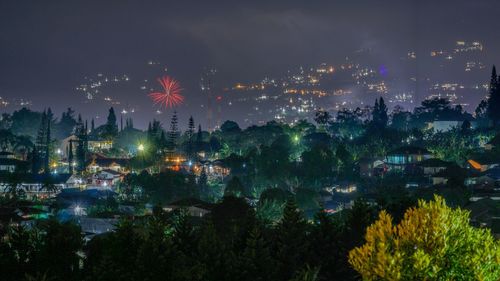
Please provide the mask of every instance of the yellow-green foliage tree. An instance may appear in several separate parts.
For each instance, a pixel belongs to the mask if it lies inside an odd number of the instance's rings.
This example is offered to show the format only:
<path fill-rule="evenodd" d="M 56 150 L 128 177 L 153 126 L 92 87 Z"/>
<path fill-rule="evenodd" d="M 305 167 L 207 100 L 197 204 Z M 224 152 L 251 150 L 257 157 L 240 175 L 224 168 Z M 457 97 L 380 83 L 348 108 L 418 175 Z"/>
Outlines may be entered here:
<path fill-rule="evenodd" d="M 435 196 L 434 201 L 429 202 L 419 201 L 418 207 L 412 208 L 407 211 L 399 225 L 394 226 L 391 217 L 385 211 L 381 212 L 377 221 L 367 229 L 365 244 L 350 251 L 349 256 L 349 262 L 364 280 L 490 280 L 495 281 L 500 280 L 500 244 L 493 237 L 488 229 L 478 229 L 469 225 L 469 213 L 463 210 L 449 208 L 441 197 Z"/>

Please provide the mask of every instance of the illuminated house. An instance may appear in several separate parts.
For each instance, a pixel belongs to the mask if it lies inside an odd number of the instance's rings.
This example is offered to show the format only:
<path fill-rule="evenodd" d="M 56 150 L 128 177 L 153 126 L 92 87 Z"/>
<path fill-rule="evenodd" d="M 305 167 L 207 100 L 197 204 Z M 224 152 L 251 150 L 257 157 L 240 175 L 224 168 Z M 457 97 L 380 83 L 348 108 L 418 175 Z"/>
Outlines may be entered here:
<path fill-rule="evenodd" d="M 102 170 L 94 174 L 91 179 L 92 179 L 92 185 L 105 188 L 110 188 L 116 185 L 122 181 L 124 176 L 124 175 L 116 171 L 108 169 L 104 170 Z"/>
<path fill-rule="evenodd" d="M 450 174 L 445 170 L 443 170 L 439 172 L 434 174 L 431 177 L 430 176 L 432 185 L 442 185 L 447 184 L 448 180 L 448 179 L 450 176 Z"/>
<path fill-rule="evenodd" d="M 334 188 L 335 192 L 342 193 L 352 193 L 357 191 L 357 185 L 353 182 L 346 181 L 342 181 L 335 185 L 334 184 Z"/>
<path fill-rule="evenodd" d="M 202 217 L 210 213 L 213 207 L 213 204 L 208 203 L 198 199 L 190 198 L 182 199 L 171 203 L 163 208 L 165 211 L 170 212 L 179 209 L 186 209 L 191 217 Z"/>
<path fill-rule="evenodd" d="M 109 140 L 92 138 L 88 140 L 88 148 L 90 152 L 99 152 L 109 150 L 112 148 L 113 148 L 113 141 L 111 140 Z"/>
<path fill-rule="evenodd" d="M 483 172 L 500 165 L 500 160 L 496 158 L 493 154 L 488 153 L 486 154 L 482 154 L 472 157 L 473 158 L 467 160 L 468 167 L 478 171 Z"/>
<path fill-rule="evenodd" d="M 436 158 L 430 158 L 419 163 L 418 166 L 421 167 L 423 174 L 428 176 L 429 175 L 433 175 L 438 173 L 444 170 L 451 165 L 451 163 L 446 161 L 441 160 Z"/>
<path fill-rule="evenodd" d="M 175 171 L 189 171 L 192 165 L 192 162 L 188 160 L 181 155 L 171 155 L 170 157 L 166 157 L 165 160 L 163 168 Z"/>
<path fill-rule="evenodd" d="M 42 198 L 47 198 L 59 193 L 63 190 L 68 188 L 68 181 L 71 175 L 69 174 L 26 174 L 20 177 L 20 183 L 16 186 L 17 190 L 21 191 L 27 199 Z M 8 178 L 0 176 L 0 194 L 9 192 L 10 187 L 8 183 Z M 46 187 L 46 183 L 50 183 L 50 188 Z"/>
<path fill-rule="evenodd" d="M 60 156 L 64 158 L 68 157 L 69 152 L 70 142 L 76 142 L 80 139 L 75 135 L 72 135 L 66 138 L 61 141 L 60 150 L 61 154 Z M 77 146 L 73 147 L 73 152 L 75 155 L 75 151 L 76 147 Z"/>
<path fill-rule="evenodd" d="M 231 170 L 223 164 L 221 160 L 210 161 L 206 160 L 208 161 L 199 161 L 198 165 L 196 165 L 196 169 L 194 171 L 196 175 L 200 174 L 202 169 L 204 168 L 207 175 L 209 179 L 219 180 L 223 180 L 230 174 Z"/>
<path fill-rule="evenodd" d="M 359 172 L 360 176 L 365 177 L 369 177 L 378 176 L 384 174 L 387 170 L 387 166 L 384 162 L 383 159 L 373 158 L 363 158 L 358 161 Z"/>
<path fill-rule="evenodd" d="M 19 169 L 26 168 L 28 163 L 25 161 L 17 159 L 14 154 L 10 152 L 9 152 L 4 151 L 0 152 L 0 173 L 3 172 L 12 173 Z"/>
<path fill-rule="evenodd" d="M 86 188 L 86 182 L 82 177 L 75 174 L 72 174 L 66 183 L 68 188 L 74 188 L 83 189 L 85 186 Z"/>
<path fill-rule="evenodd" d="M 102 170 L 112 170 L 117 172 L 124 173 L 128 172 L 128 168 L 130 160 L 126 158 L 110 158 L 100 154 L 96 153 L 92 155 L 90 162 L 87 166 L 87 171 L 92 172 L 90 173 L 95 173 Z"/>
<path fill-rule="evenodd" d="M 75 216 L 74 222 L 80 226 L 83 233 L 85 233 L 85 240 L 88 241 L 92 239 L 96 235 L 110 232 L 115 230 L 120 220 L 113 218 L 93 218 L 82 216 Z"/>
<path fill-rule="evenodd" d="M 427 149 L 413 146 L 406 146 L 392 151 L 387 154 L 385 162 L 388 165 L 389 169 L 398 170 L 406 172 L 416 172 L 417 164 L 432 157 L 431 153 Z"/>

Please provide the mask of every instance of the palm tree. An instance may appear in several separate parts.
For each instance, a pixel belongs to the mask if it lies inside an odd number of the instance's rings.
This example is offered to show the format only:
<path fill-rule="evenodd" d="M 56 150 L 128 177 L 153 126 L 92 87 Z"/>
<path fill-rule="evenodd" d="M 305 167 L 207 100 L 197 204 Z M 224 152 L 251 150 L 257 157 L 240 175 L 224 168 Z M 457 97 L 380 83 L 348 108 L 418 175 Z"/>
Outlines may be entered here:
<path fill-rule="evenodd" d="M 40 189 L 40 190 L 44 190 L 48 192 L 49 193 L 54 193 L 58 190 L 54 183 L 54 182 L 51 176 L 50 175 L 46 175 L 42 182 L 42 186 Z"/>
<path fill-rule="evenodd" d="M 12 173 L 8 175 L 6 183 L 7 187 L 6 188 L 7 193 L 11 199 L 17 200 L 21 194 L 22 190 L 17 187 L 22 184 L 22 180 L 19 174 L 15 173 Z"/>

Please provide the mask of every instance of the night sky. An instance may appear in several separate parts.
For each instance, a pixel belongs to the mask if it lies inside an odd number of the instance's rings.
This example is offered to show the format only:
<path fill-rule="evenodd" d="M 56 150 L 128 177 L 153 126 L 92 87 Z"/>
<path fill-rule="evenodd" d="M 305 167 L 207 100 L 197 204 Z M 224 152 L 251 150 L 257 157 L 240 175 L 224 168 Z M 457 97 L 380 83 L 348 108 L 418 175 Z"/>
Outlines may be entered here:
<path fill-rule="evenodd" d="M 0 96 L 8 98 L 25 98 L 33 101 L 33 109 L 39 109 L 50 106 L 58 113 L 70 105 L 85 115 L 95 114 L 89 104 L 83 105 L 84 97 L 74 89 L 85 76 L 100 73 L 130 74 L 131 78 L 137 77 L 153 79 L 162 73 L 143 72 L 144 66 L 150 60 L 159 61 L 168 68 L 167 73 L 179 79 L 185 90 L 186 104 L 178 109 L 186 115 L 199 109 L 199 79 L 204 67 L 216 66 L 220 84 L 257 80 L 267 76 L 279 75 L 291 67 L 341 61 L 345 56 L 360 48 L 369 48 L 394 71 L 398 71 L 398 58 L 411 50 L 422 51 L 451 45 L 457 40 L 480 40 L 488 51 L 487 64 L 500 63 L 500 42 L 498 18 L 500 0 L 469 0 L 437 1 L 425 0 L 405 1 L 401 0 L 305 1 L 286 0 L 276 1 L 110 1 L 78 1 L 72 0 L 50 1 L 0 0 Z M 119 97 L 122 103 L 142 105 L 144 112 L 153 110 L 147 97 L 142 92 L 124 91 Z"/>

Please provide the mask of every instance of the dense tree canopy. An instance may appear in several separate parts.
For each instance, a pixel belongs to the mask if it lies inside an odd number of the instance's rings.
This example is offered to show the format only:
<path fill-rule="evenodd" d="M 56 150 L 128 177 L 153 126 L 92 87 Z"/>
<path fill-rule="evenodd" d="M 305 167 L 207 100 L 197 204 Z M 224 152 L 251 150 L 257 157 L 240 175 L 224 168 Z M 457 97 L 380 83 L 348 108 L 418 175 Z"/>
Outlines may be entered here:
<path fill-rule="evenodd" d="M 454 210 L 446 206 L 442 198 L 436 197 L 434 201 L 428 202 L 420 201 L 418 207 L 409 209 L 402 220 L 397 226 L 393 225 L 391 216 L 385 212 L 381 212 L 377 221 L 366 230 L 366 244 L 351 251 L 349 255 L 349 263 L 367 280 L 497 280 L 500 276 L 500 246 L 487 229 L 477 229 L 469 226 L 469 216 L 467 212 L 459 209 Z"/>

